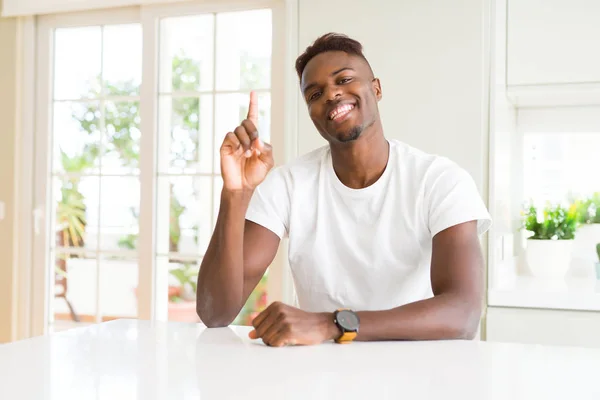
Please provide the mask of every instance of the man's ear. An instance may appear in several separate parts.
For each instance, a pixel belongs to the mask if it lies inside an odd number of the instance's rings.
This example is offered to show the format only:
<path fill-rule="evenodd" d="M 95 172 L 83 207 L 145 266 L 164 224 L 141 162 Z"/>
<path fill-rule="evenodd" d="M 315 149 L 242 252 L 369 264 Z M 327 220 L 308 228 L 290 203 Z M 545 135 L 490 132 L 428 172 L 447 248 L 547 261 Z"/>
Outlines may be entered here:
<path fill-rule="evenodd" d="M 381 84 L 379 78 L 374 78 L 372 81 L 372 86 L 375 94 L 378 101 L 380 101 L 382 97 L 382 93 Z"/>

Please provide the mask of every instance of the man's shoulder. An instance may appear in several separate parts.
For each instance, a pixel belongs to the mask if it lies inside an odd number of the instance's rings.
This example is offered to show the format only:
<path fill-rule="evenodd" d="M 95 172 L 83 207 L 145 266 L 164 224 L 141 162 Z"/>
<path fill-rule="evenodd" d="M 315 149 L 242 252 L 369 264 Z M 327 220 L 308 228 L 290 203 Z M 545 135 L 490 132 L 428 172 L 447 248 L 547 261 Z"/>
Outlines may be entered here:
<path fill-rule="evenodd" d="M 451 176 L 461 178 L 469 176 L 468 172 L 455 161 L 446 156 L 428 152 L 417 148 L 397 140 L 390 140 L 396 155 L 399 167 L 413 176 L 427 186 L 434 184 L 438 178 Z"/>
<path fill-rule="evenodd" d="M 411 169 L 417 172 L 419 171 L 426 172 L 432 169 L 437 169 L 455 166 L 457 165 L 454 161 L 445 156 L 433 153 L 427 152 L 421 149 L 412 146 L 408 144 L 392 138 L 389 142 L 392 147 L 392 149 L 395 153 L 397 162 L 402 168 Z"/>
<path fill-rule="evenodd" d="M 309 175 L 320 170 L 321 167 L 329 151 L 329 146 L 325 145 L 303 154 L 292 160 L 273 169 L 273 172 L 283 175 L 297 175 L 299 174 L 304 175 L 308 173 Z"/>

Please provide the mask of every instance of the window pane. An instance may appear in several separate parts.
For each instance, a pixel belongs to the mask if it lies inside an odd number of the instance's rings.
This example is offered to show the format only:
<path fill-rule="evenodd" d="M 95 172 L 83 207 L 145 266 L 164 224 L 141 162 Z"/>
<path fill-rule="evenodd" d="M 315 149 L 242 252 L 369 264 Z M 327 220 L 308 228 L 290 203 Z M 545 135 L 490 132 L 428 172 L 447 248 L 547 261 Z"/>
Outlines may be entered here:
<path fill-rule="evenodd" d="M 102 255 L 100 261 L 100 291 L 99 304 L 100 312 L 104 320 L 118 318 L 133 318 L 137 317 L 137 296 L 138 274 L 138 261 L 127 257 L 119 256 Z"/>
<path fill-rule="evenodd" d="M 120 95 L 122 96 L 139 94 L 139 89 L 141 81 L 142 61 L 142 29 L 140 24 L 131 24 L 127 25 L 111 25 L 104 27 L 103 54 L 103 75 L 105 95 Z"/>
<path fill-rule="evenodd" d="M 140 185 L 138 177 L 102 177 L 100 191 L 101 191 L 100 204 L 100 249 L 104 251 L 121 249 L 128 250 L 136 250 L 137 238 L 139 230 Z"/>
<path fill-rule="evenodd" d="M 102 162 L 102 174 L 139 174 L 140 139 L 141 133 L 139 126 L 140 122 L 139 107 L 139 102 L 115 102 L 107 101 L 105 104 L 105 122 L 107 138 L 106 148 Z"/>
<path fill-rule="evenodd" d="M 213 89 L 213 72 L 214 18 L 212 14 L 191 16 L 162 19 L 160 26 L 160 72 L 159 87 L 161 92 L 209 90 Z"/>
<path fill-rule="evenodd" d="M 212 133 L 213 107 L 213 95 L 203 95 L 198 97 L 172 98 L 168 96 L 161 96 L 159 103 L 159 173 L 211 173 L 213 140 Z"/>
<path fill-rule="evenodd" d="M 96 97 L 100 91 L 101 61 L 101 27 L 83 27 L 81 28 L 71 28 L 57 29 L 55 33 L 54 54 L 55 59 L 54 78 L 54 99 L 72 99 Z"/>
<path fill-rule="evenodd" d="M 76 103 L 72 102 L 60 102 L 54 103 L 53 132 L 53 170 L 57 173 L 81 174 L 98 173 L 101 132 L 101 113 L 97 102 Z"/>
<path fill-rule="evenodd" d="M 223 180 L 221 176 L 215 176 L 213 179 L 213 216 L 214 214 L 213 220 L 213 224 L 216 224 L 216 221 L 218 214 L 220 206 L 222 187 L 223 189 Z"/>
<path fill-rule="evenodd" d="M 271 71 L 272 30 L 271 9 L 217 14 L 217 90 L 245 90 L 270 88 Z"/>
<path fill-rule="evenodd" d="M 54 298 L 50 300 L 51 308 L 51 314 L 54 318 L 54 326 L 62 329 L 69 327 L 78 322 L 94 322 L 97 308 L 96 303 L 96 275 L 97 267 L 94 253 L 71 254 L 62 252 L 52 253 L 50 258 L 54 260 L 52 267 L 54 272 Z"/>
<path fill-rule="evenodd" d="M 200 261 L 194 260 L 180 260 L 172 258 L 168 261 L 169 275 L 168 279 L 169 287 L 168 317 L 169 321 L 190 322 L 198 322 L 200 321 L 196 311 L 196 287 Z"/>
<path fill-rule="evenodd" d="M 99 181 L 98 177 L 70 177 L 68 178 L 54 178 L 53 191 L 55 220 L 53 224 L 54 228 L 52 233 L 55 237 L 55 243 L 57 247 L 70 247 L 74 249 L 96 249 L 97 245 L 98 205 Z"/>
<path fill-rule="evenodd" d="M 600 146 L 600 135 L 596 133 L 572 133 L 562 134 L 547 133 L 543 134 L 526 134 L 524 139 L 525 171 L 525 193 L 526 200 L 531 199 L 543 206 L 546 201 L 555 202 L 566 202 L 571 201 L 575 198 L 589 195 L 600 190 L 600 175 L 591 171 L 600 171 L 600 157 L 598 157 L 597 150 Z"/>
<path fill-rule="evenodd" d="M 249 93 L 234 93 L 232 94 L 220 94 L 216 95 L 215 135 L 214 164 L 214 170 L 220 174 L 220 147 L 227 132 L 232 131 L 247 117 L 249 98 Z M 260 93 L 258 96 L 259 124 L 258 128 L 260 137 L 264 142 L 270 142 L 270 124 L 271 116 L 270 93 Z"/>
<path fill-rule="evenodd" d="M 169 204 L 158 204 L 158 218 L 164 222 L 168 217 L 169 225 L 168 247 L 163 246 L 167 243 L 161 243 L 161 248 L 168 249 L 169 253 L 179 253 L 185 255 L 193 255 L 202 256 L 208 244 L 212 230 L 211 200 L 212 196 L 212 177 L 182 176 L 178 177 L 159 177 L 159 187 L 167 188 L 167 183 L 170 191 Z"/>

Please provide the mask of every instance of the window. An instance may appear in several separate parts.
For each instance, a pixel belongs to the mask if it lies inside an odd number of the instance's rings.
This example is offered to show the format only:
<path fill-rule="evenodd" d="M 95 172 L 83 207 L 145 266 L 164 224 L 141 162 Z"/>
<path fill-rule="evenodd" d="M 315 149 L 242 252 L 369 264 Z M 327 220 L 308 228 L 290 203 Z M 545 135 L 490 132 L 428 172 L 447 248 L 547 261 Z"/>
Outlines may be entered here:
<path fill-rule="evenodd" d="M 578 198 L 589 197 L 600 190 L 600 160 L 598 153 L 600 146 L 600 132 L 594 133 L 532 133 L 524 132 L 525 178 L 524 193 L 526 199 L 530 199 L 543 206 L 546 202 L 557 203 L 568 203 Z"/>
<path fill-rule="evenodd" d="M 53 220 L 50 230 L 49 250 L 54 268 L 54 292 L 48 299 L 55 321 L 95 322 L 122 317 L 133 317 L 137 315 L 135 294 L 138 272 L 137 254 L 134 246 L 128 246 L 129 240 L 140 232 L 138 220 L 140 199 L 139 163 L 140 117 L 139 113 L 142 66 L 142 32 L 140 23 L 55 29 L 54 34 L 54 73 L 52 111 L 51 191 Z"/>
<path fill-rule="evenodd" d="M 599 261 L 595 247 L 600 241 L 600 224 L 595 223 L 595 204 L 600 204 L 600 157 L 596 154 L 600 142 L 600 125 L 597 117 L 600 110 L 594 106 L 519 108 L 513 120 L 509 113 L 493 137 L 493 189 L 491 199 L 496 222 L 490 233 L 490 260 L 488 304 L 494 306 L 558 309 L 595 310 L 598 298 L 595 264 Z M 541 238 L 560 238 L 565 240 L 527 240 L 535 233 L 522 228 L 530 204 L 535 205 L 538 220 L 546 224 L 535 232 Z M 567 227 L 556 228 L 557 224 L 562 224 L 567 219 Z M 556 211 L 555 206 L 561 206 L 563 210 Z M 547 253 L 553 256 L 544 258 Z"/>
<path fill-rule="evenodd" d="M 170 274 L 169 291 L 169 320 L 196 320 L 194 287 L 199 264 L 209 243 L 217 216 L 222 184 L 220 169 L 219 147 L 226 133 L 233 130 L 246 116 L 250 89 L 259 93 L 259 132 L 268 142 L 270 137 L 271 39 L 271 9 L 217 13 L 165 18 L 160 21 L 158 124 L 158 193 L 170 193 L 170 197 L 158 195 L 157 214 L 157 225 L 170 227 L 157 232 L 156 262 L 158 268 L 167 268 Z M 250 324 L 249 316 L 264 307 L 265 275 L 235 323 Z M 183 317 L 186 311 L 190 317 Z"/>
<path fill-rule="evenodd" d="M 284 140 L 270 134 L 273 124 L 283 131 L 283 117 L 271 113 L 284 107 L 270 104 L 273 98 L 283 103 L 284 75 L 271 72 L 284 42 L 275 40 L 274 9 L 264 3 L 258 8 L 233 9 L 222 4 L 217 11 L 200 5 L 156 6 L 69 16 L 42 17 L 39 32 L 38 121 L 36 163 L 36 226 L 34 270 L 47 277 L 34 304 L 38 319 L 44 319 L 44 329 L 64 329 L 76 323 L 97 322 L 118 318 L 137 318 L 197 322 L 195 294 L 198 269 L 211 236 L 217 216 L 222 184 L 218 151 L 225 134 L 233 129 L 246 116 L 250 89 L 258 92 L 260 137 L 276 146 Z M 266 306 L 267 272 L 234 323 L 248 325 L 253 315 Z M 40 215 L 48 215 L 46 230 L 40 229 Z"/>

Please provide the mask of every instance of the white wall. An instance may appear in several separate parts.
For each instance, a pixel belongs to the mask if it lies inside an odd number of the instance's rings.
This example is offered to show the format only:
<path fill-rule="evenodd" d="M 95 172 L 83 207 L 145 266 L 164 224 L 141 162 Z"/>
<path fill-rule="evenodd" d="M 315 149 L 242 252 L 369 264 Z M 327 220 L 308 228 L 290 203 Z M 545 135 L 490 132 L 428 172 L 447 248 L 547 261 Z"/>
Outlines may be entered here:
<path fill-rule="evenodd" d="M 90 10 L 123 7 L 137 5 L 163 3 L 173 3 L 191 0 L 4 0 L 4 5 L 0 9 L 3 16 L 15 16 L 36 15 Z"/>
<path fill-rule="evenodd" d="M 15 337 L 16 299 L 17 286 L 16 281 L 16 240 L 18 224 L 15 218 L 18 203 L 15 199 L 16 193 L 16 176 L 15 172 L 17 148 L 19 111 L 18 107 L 19 101 L 18 69 L 19 65 L 19 24 L 16 18 L 0 18 L 0 73 L 0 201 L 5 202 L 4 217 L 0 222 L 0 343 L 10 341 Z"/>
<path fill-rule="evenodd" d="M 485 199 L 487 186 L 488 138 L 487 119 L 488 115 L 486 57 L 484 19 L 487 15 L 490 0 L 465 0 L 461 1 L 433 0 L 394 1 L 384 0 L 301 0 L 299 14 L 299 51 L 303 50 L 320 35 L 332 31 L 348 34 L 363 43 L 366 55 L 382 83 L 383 97 L 380 106 L 386 137 L 399 139 L 423 150 L 448 156 L 467 169 L 476 181 Z M 308 116 L 304 101 L 300 99 L 298 143 L 299 152 L 304 153 L 324 143 Z"/>

